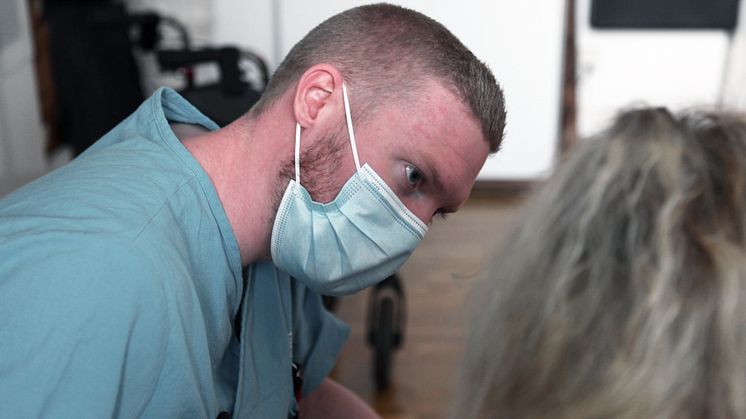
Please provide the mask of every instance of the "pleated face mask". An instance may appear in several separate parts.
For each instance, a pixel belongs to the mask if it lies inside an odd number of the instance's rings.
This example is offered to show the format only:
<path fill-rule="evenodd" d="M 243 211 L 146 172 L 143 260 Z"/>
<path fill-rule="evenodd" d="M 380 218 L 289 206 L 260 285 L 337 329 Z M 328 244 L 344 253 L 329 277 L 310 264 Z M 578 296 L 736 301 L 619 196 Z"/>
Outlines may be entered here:
<path fill-rule="evenodd" d="M 353 156 L 357 170 L 345 184 L 333 201 L 324 204 L 313 201 L 308 191 L 300 183 L 300 125 L 296 123 L 295 152 L 295 179 L 290 181 L 282 198 L 273 227 L 271 242 L 271 253 L 274 264 L 280 269 L 304 283 L 309 289 L 324 295 L 339 296 L 351 294 L 370 286 L 396 272 L 407 259 L 427 232 L 427 226 L 406 207 L 391 189 L 368 164 L 360 165 L 354 135 L 347 91 L 343 83 L 343 94 L 346 119 Z"/>

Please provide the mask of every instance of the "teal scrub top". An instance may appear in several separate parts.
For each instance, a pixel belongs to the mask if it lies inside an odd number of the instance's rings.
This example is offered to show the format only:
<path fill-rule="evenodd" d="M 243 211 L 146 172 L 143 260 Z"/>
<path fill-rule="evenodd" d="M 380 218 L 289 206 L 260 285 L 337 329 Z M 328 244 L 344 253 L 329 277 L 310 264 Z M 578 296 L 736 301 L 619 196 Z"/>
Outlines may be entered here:
<path fill-rule="evenodd" d="M 103 418 L 107 417 L 182 418 L 214 418 L 223 411 L 235 418 L 285 418 L 296 409 L 291 368 L 293 361 L 304 370 L 303 393 L 313 391 L 329 372 L 350 330 L 324 309 L 320 297 L 267 262 L 242 268 L 237 243 L 214 187 L 203 169 L 173 134 L 168 122 L 194 123 L 214 131 L 218 127 L 175 92 L 164 87 L 143 103 L 138 110 L 69 164 L 0 199 L 0 417 Z"/>

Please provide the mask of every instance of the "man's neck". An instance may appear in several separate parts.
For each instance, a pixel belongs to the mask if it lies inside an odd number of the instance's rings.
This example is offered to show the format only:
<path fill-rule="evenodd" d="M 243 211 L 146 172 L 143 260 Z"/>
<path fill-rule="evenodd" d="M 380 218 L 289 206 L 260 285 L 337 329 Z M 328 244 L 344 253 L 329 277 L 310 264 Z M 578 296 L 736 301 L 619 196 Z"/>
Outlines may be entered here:
<path fill-rule="evenodd" d="M 186 140 L 190 138 L 205 134 L 209 132 L 209 130 L 202 126 L 197 124 L 192 124 L 171 122 L 170 126 L 175 135 L 182 143 Z"/>
<path fill-rule="evenodd" d="M 239 246 L 243 267 L 252 263 L 270 259 L 270 242 L 272 226 L 269 221 L 272 217 L 277 177 L 283 155 L 292 155 L 292 134 L 287 141 L 274 141 L 271 130 L 258 127 L 255 121 L 236 121 L 218 131 L 208 132 L 187 124 L 171 124 L 174 132 L 203 168 L 215 187 Z M 287 148 L 287 153 L 283 153 L 284 148 Z M 288 147 L 281 146 L 286 142 Z"/>

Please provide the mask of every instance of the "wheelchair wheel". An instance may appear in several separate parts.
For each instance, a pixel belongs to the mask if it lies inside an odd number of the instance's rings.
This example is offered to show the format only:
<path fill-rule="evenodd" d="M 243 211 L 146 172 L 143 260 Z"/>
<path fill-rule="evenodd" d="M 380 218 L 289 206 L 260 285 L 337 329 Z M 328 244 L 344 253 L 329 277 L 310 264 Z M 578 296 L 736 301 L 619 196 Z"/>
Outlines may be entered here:
<path fill-rule="evenodd" d="M 376 327 L 374 346 L 374 378 L 377 390 L 381 391 L 388 387 L 390 381 L 392 358 L 394 349 L 394 303 L 391 298 L 383 298 L 380 302 Z"/>
<path fill-rule="evenodd" d="M 397 274 L 393 274 L 373 287 L 370 292 L 369 297 L 367 323 L 367 342 L 373 351 L 372 361 L 372 378 L 376 388 L 379 392 L 385 390 L 390 383 L 394 352 L 402 346 L 403 342 L 405 318 L 405 297 L 402 285 Z"/>

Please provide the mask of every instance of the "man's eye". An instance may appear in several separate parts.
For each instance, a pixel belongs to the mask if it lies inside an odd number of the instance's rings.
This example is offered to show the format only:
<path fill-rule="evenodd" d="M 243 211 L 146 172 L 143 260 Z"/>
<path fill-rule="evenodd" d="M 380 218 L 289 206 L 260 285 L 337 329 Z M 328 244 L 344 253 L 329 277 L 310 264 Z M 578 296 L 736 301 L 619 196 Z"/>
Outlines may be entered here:
<path fill-rule="evenodd" d="M 405 169 L 408 183 L 412 187 L 417 187 L 422 182 L 423 178 L 422 174 L 418 169 L 411 165 L 406 165 Z"/>

